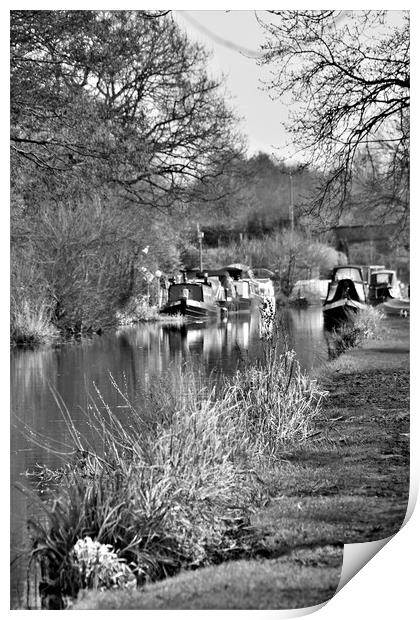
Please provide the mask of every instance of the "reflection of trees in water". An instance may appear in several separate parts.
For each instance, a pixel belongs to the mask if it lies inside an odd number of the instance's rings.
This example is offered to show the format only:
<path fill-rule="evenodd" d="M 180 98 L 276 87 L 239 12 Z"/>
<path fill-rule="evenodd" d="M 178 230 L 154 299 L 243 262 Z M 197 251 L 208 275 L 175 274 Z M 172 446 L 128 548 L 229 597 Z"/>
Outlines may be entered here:
<path fill-rule="evenodd" d="M 322 311 L 321 306 L 316 306 L 303 309 L 299 308 L 288 309 L 283 311 L 280 316 L 280 321 L 283 325 L 284 332 L 287 336 L 288 346 L 292 348 L 296 351 L 297 358 L 305 369 L 309 369 L 320 361 L 327 358 L 326 343 L 324 336 L 324 329 Z"/>

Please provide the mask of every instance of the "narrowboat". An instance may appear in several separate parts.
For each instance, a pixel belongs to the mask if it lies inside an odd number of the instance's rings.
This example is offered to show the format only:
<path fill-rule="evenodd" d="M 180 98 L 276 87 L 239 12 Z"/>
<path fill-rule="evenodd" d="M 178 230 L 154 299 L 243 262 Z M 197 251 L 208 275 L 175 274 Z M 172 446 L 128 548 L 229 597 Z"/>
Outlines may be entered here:
<path fill-rule="evenodd" d="M 390 299 L 401 299 L 401 293 L 397 278 L 396 271 L 381 269 L 382 270 L 375 271 L 370 274 L 368 300 L 370 304 L 375 305 L 382 303 Z"/>
<path fill-rule="evenodd" d="M 326 297 L 323 306 L 324 325 L 328 328 L 332 328 L 337 327 L 346 322 L 354 320 L 355 315 L 358 311 L 366 306 L 367 299 L 366 284 L 363 278 L 363 270 L 361 266 L 357 265 L 344 265 L 334 268 Z"/>
<path fill-rule="evenodd" d="M 160 309 L 160 314 L 175 315 L 179 314 L 192 319 L 199 320 L 213 317 L 217 318 L 220 314 L 220 307 L 217 301 L 217 289 L 213 282 L 209 281 L 205 282 L 199 282 L 186 281 L 179 283 L 173 283 L 169 286 L 167 303 Z"/>
<path fill-rule="evenodd" d="M 221 310 L 222 317 L 230 313 L 249 312 L 255 306 L 259 305 L 264 297 L 258 281 L 254 276 L 250 268 L 244 265 L 234 264 L 220 269 L 212 270 L 189 270 L 185 272 L 185 277 L 188 282 L 207 283 L 211 283 L 215 288 L 216 303 Z"/>
<path fill-rule="evenodd" d="M 227 306 L 229 311 L 238 312 L 250 312 L 252 308 L 259 306 L 262 301 L 263 296 L 260 292 L 259 284 L 252 271 L 248 266 L 236 263 L 229 265 L 222 269 L 228 273 L 232 283 L 234 292 L 232 298 L 228 300 Z"/>

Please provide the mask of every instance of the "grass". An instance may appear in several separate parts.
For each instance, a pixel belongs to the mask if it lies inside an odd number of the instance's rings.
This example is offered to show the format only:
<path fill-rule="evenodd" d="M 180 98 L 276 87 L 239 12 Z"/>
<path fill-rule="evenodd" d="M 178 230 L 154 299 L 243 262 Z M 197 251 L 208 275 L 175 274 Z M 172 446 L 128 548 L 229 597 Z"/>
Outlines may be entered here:
<path fill-rule="evenodd" d="M 31 303 L 27 300 L 21 299 L 11 298 L 11 342 L 15 345 L 36 345 L 45 343 L 58 336 L 59 332 L 57 328 L 51 323 L 51 313 L 48 304 L 43 300 L 37 303 Z"/>
<path fill-rule="evenodd" d="M 116 319 L 119 325 L 129 325 L 140 322 L 154 321 L 158 319 L 159 313 L 157 306 L 153 306 L 148 303 L 147 298 L 137 298 L 130 301 L 130 303 L 123 309 L 116 312 Z"/>
<path fill-rule="evenodd" d="M 180 571 L 252 555 L 259 545 L 250 522 L 251 514 L 268 494 L 259 473 L 268 467 L 273 458 L 278 458 L 284 443 L 308 439 L 323 393 L 303 374 L 292 353 L 279 354 L 274 343 L 266 343 L 265 359 L 258 365 L 245 365 L 233 378 L 215 386 L 185 368 L 174 369 L 155 382 L 144 398 L 145 407 L 137 409 L 118 385 L 111 379 L 125 406 L 127 417 L 123 424 L 97 391 L 91 396 L 87 414 L 92 441 L 78 431 L 63 403 L 56 397 L 74 442 L 73 459 L 54 473 L 42 467 L 34 479 L 41 483 L 52 482 L 47 501 L 40 501 L 46 517 L 31 521 L 33 549 L 31 559 L 41 570 L 44 608 L 63 608 L 66 597 L 73 598 L 82 586 L 73 546 L 87 536 L 102 544 L 110 545 L 136 576 L 138 584 L 162 579 Z"/>
<path fill-rule="evenodd" d="M 148 304 L 148 300 L 144 298 L 139 300 L 136 299 L 132 301 L 127 308 L 118 311 L 116 315 L 117 322 L 120 326 L 131 325 L 136 323 L 158 321 L 166 324 L 175 325 L 182 325 L 187 322 L 187 318 L 179 314 L 173 316 L 160 314 L 158 306 Z"/>
<path fill-rule="evenodd" d="M 324 394 L 315 381 L 302 372 L 293 350 L 279 354 L 276 344 L 265 346 L 263 360 L 253 365 L 248 365 L 243 369 L 237 371 L 232 380 L 232 393 L 241 415 L 241 422 L 247 435 L 254 438 L 256 450 L 265 458 L 269 455 L 278 456 L 285 442 L 305 441 L 310 436 L 319 413 L 320 404 Z"/>

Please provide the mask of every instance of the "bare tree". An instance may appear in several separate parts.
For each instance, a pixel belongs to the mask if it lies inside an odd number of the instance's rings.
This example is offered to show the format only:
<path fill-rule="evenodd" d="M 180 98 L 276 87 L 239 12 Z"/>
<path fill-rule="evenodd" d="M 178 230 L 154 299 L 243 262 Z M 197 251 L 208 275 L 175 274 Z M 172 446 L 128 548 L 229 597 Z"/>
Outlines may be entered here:
<path fill-rule="evenodd" d="M 407 12 L 365 11 L 306 11 L 271 11 L 271 20 L 259 19 L 267 35 L 263 58 L 259 62 L 272 66 L 273 77 L 268 85 L 272 97 L 283 97 L 297 105 L 288 126 L 296 146 L 306 150 L 310 164 L 323 172 L 324 179 L 309 207 L 310 211 L 325 218 L 339 217 L 348 202 L 354 178 L 355 162 L 362 152 L 369 155 L 372 166 L 372 179 L 385 183 L 389 191 L 386 203 L 388 209 L 396 203 L 404 219 L 408 212 L 409 128 L 409 93 L 410 79 L 409 56 L 409 21 Z"/>
<path fill-rule="evenodd" d="M 219 84 L 206 76 L 205 68 L 206 53 L 199 45 L 191 44 L 167 12 L 121 11 L 11 11 L 11 121 L 12 167 L 29 165 L 45 172 L 46 176 L 90 174 L 89 182 L 112 184 L 126 199 L 145 206 L 167 207 L 190 198 L 191 187 L 209 196 L 218 194 L 214 179 L 222 174 L 225 164 L 236 157 L 240 142 L 235 131 L 234 119 L 219 93 Z"/>

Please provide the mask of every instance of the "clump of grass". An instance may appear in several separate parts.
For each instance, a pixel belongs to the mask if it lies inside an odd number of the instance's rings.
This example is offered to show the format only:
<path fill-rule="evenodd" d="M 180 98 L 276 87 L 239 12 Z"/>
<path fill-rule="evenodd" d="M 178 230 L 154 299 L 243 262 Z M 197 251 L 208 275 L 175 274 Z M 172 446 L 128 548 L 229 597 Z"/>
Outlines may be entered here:
<path fill-rule="evenodd" d="M 150 305 L 146 297 L 142 297 L 138 298 L 135 298 L 124 308 L 117 311 L 116 315 L 116 319 L 119 325 L 123 326 L 126 325 L 131 325 L 135 323 L 142 322 L 154 321 L 158 319 L 159 313 L 157 306 Z"/>
<path fill-rule="evenodd" d="M 380 337 L 380 334 L 383 328 L 382 323 L 384 315 L 377 309 L 371 306 L 367 306 L 359 311 L 355 316 L 353 320 L 333 330 L 329 337 L 329 356 L 333 359 L 339 356 L 347 350 L 358 346 L 366 340 Z"/>
<path fill-rule="evenodd" d="M 37 345 L 45 343 L 58 336 L 59 330 L 51 323 L 51 312 L 49 307 L 45 300 L 36 303 L 32 303 L 25 299 L 17 299 L 12 297 L 11 302 L 11 342 L 15 345 Z"/>
<path fill-rule="evenodd" d="M 384 314 L 379 310 L 372 306 L 366 306 L 357 313 L 354 323 L 354 329 L 358 331 L 362 340 L 377 338 L 379 338 L 383 329 L 383 322 Z"/>
<path fill-rule="evenodd" d="M 136 323 L 158 321 L 168 324 L 175 325 L 181 325 L 185 324 L 187 320 L 186 317 L 179 314 L 173 316 L 160 314 L 159 309 L 157 306 L 149 304 L 146 298 L 134 299 L 127 307 L 116 312 L 116 320 L 120 326 L 124 326 L 131 325 Z"/>
<path fill-rule="evenodd" d="M 314 424 L 319 412 L 321 401 L 326 393 L 320 390 L 315 380 L 310 379 L 307 374 L 302 371 L 293 351 L 288 350 L 279 355 L 276 344 L 269 342 L 266 346 L 262 360 L 237 371 L 233 378 L 233 394 L 241 414 L 241 423 L 245 428 L 245 434 L 255 442 L 257 452 L 264 457 L 280 454 L 285 442 L 305 441 L 314 429 Z"/>

